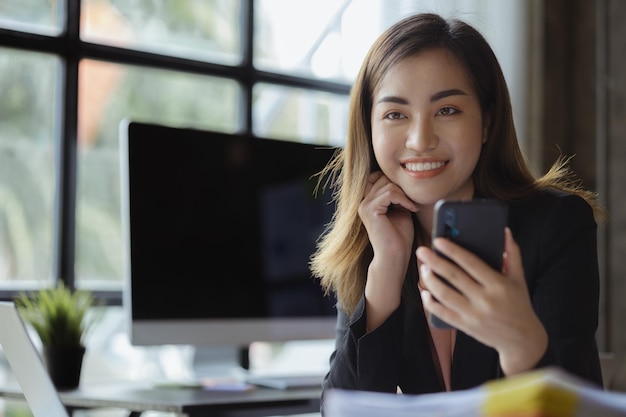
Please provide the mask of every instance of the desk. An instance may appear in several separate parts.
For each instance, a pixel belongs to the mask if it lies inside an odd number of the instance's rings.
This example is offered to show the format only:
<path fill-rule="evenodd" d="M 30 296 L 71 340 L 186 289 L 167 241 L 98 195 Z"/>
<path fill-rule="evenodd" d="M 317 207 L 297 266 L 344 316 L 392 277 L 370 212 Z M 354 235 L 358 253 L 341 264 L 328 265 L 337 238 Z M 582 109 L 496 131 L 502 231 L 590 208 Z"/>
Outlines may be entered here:
<path fill-rule="evenodd" d="M 62 401 L 70 411 L 81 409 L 106 408 L 119 408 L 129 410 L 131 416 L 137 416 L 146 411 L 155 411 L 175 413 L 180 416 L 197 417 L 262 417 L 266 416 L 311 413 L 319 412 L 321 389 L 306 389 L 280 390 L 260 388 L 247 392 L 232 392 L 210 391 L 194 388 L 156 388 L 149 385 L 122 384 L 118 385 L 97 385 L 81 387 L 75 390 L 59 392 Z M 22 393 L 17 387 L 0 387 L 0 397 L 24 400 Z"/>

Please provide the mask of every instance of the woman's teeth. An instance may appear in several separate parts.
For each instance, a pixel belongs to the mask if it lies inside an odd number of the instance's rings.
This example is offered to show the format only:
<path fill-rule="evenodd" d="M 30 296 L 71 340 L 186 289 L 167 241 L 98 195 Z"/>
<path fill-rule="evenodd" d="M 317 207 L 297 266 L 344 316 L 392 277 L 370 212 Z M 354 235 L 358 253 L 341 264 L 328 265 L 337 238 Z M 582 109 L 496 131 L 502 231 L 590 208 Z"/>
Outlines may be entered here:
<path fill-rule="evenodd" d="M 423 162 L 411 163 L 407 163 L 405 166 L 407 170 L 412 171 L 425 171 L 437 169 L 441 167 L 446 163 L 440 161 L 438 162 L 429 162 L 421 163 Z"/>

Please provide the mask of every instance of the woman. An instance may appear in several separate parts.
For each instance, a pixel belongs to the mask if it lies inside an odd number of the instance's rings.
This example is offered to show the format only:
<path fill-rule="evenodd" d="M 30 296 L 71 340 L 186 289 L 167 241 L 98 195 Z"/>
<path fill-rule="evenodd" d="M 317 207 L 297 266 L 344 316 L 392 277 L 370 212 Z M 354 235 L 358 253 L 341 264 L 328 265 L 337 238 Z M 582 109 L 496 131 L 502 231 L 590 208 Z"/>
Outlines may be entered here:
<path fill-rule="evenodd" d="M 470 388 L 496 378 L 525 372 L 542 366 L 555 365 L 599 385 L 602 381 L 595 335 L 598 318 L 599 286 L 596 246 L 596 220 L 604 215 L 594 195 L 571 181 L 564 161 L 557 162 L 547 174 L 536 180 L 526 166 L 516 138 L 509 95 L 501 69 L 489 45 L 475 29 L 458 20 L 445 20 L 433 13 L 407 17 L 384 32 L 370 50 L 353 87 L 347 143 L 321 174 L 330 176 L 337 203 L 335 216 L 312 257 L 311 268 L 327 292 L 335 293 L 338 300 L 337 338 L 323 390 L 336 388 L 417 394 Z M 434 203 L 441 199 L 466 200 L 479 197 L 494 198 L 507 203 L 509 212 L 502 271 L 494 270 L 470 253 L 442 238 L 431 242 Z M 437 315 L 456 329 L 434 329 L 428 325 L 428 312 Z M 460 292 L 445 285 L 434 273 L 447 278 Z M 432 244 L 452 261 L 434 254 Z"/>

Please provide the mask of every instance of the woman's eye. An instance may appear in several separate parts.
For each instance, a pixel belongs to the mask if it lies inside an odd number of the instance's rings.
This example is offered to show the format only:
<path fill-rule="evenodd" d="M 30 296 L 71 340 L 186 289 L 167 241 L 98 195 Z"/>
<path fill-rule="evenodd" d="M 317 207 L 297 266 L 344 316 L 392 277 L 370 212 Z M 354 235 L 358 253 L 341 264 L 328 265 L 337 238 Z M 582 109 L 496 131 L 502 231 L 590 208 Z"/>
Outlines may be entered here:
<path fill-rule="evenodd" d="M 390 112 L 385 115 L 386 120 L 387 119 L 391 119 L 394 120 L 404 118 L 404 116 L 402 113 L 396 112 Z"/>
<path fill-rule="evenodd" d="M 450 115 L 457 113 L 458 113 L 458 110 L 454 108 L 450 107 L 443 107 L 445 108 L 441 108 L 437 113 L 439 115 L 447 116 Z"/>

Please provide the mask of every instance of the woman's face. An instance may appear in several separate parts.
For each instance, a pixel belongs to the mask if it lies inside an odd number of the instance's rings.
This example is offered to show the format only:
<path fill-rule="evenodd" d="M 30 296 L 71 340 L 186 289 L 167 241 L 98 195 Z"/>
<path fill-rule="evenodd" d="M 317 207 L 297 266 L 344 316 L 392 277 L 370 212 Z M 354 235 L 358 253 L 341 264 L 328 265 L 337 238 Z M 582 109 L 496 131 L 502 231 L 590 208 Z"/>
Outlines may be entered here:
<path fill-rule="evenodd" d="M 383 78 L 374 95 L 371 119 L 373 148 L 376 160 L 384 174 L 394 183 L 401 187 L 410 199 L 422 206 L 433 205 L 438 199 L 472 199 L 474 189 L 471 176 L 479 158 L 481 148 L 486 137 L 479 100 L 470 79 L 463 66 L 446 49 L 433 49 L 425 51 L 394 64 Z"/>

